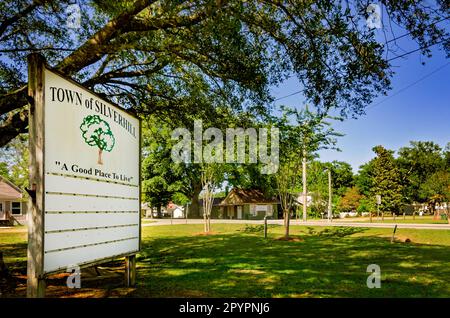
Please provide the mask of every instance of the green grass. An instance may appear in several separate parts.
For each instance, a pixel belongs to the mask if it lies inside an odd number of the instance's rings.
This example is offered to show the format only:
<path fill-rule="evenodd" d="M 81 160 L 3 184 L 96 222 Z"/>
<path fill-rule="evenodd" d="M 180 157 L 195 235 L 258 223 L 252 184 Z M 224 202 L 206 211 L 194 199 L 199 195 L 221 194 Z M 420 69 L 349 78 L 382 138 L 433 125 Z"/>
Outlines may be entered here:
<path fill-rule="evenodd" d="M 414 230 L 401 229 L 396 233 L 399 240 L 409 238 L 413 243 L 398 242 L 390 244 L 391 229 L 321 228 L 293 226 L 291 232 L 305 241 L 289 242 L 273 240 L 282 235 L 283 227 L 274 225 L 269 229 L 270 235 L 268 240 L 262 239 L 262 233 L 244 232 L 245 225 L 225 224 L 213 224 L 213 230 L 217 235 L 205 236 L 194 235 L 202 230 L 202 225 L 160 226 L 143 229 L 143 250 L 139 257 L 140 287 L 137 294 L 141 296 L 158 297 L 362 297 L 450 297 L 450 231 Z M 382 289 L 370 289 L 366 287 L 367 274 L 366 269 L 369 264 L 379 264 L 382 272 Z"/>
<path fill-rule="evenodd" d="M 27 228 L 24 226 L 17 226 L 13 228 L 0 228 L 0 251 L 3 252 L 4 256 L 5 263 L 7 263 L 8 267 L 12 269 L 20 269 L 26 267 L 26 260 L 27 238 Z"/>
<path fill-rule="evenodd" d="M 390 244 L 392 229 L 338 227 L 334 228 L 291 226 L 291 234 L 297 241 L 286 241 L 276 240 L 283 235 L 283 226 L 269 225 L 269 239 L 262 238 L 262 229 L 261 225 L 227 224 L 212 224 L 213 234 L 206 236 L 201 233 L 203 228 L 201 224 L 142 227 L 142 250 L 138 255 L 137 262 L 138 280 L 136 289 L 127 291 L 126 296 L 149 297 L 450 297 L 450 230 L 429 230 L 397 229 L 396 243 Z M 15 266 L 23 269 L 26 252 L 26 233 L 0 229 L 0 248 L 4 253 L 7 264 L 18 262 Z M 381 289 L 369 289 L 366 285 L 367 276 L 366 269 L 369 264 L 378 264 L 381 268 Z M 412 243 L 404 242 L 407 237 Z"/>
<path fill-rule="evenodd" d="M 383 221 L 380 215 L 379 219 L 373 216 L 373 223 L 395 223 L 400 224 L 404 223 L 419 224 L 448 224 L 447 220 L 440 220 L 442 219 L 434 220 L 432 216 L 416 216 L 413 220 L 413 216 L 406 216 L 404 220 L 402 216 L 397 216 L 395 222 L 393 217 L 385 217 Z M 368 222 L 371 220 L 367 217 L 363 218 L 359 217 L 357 218 L 349 218 L 341 219 L 338 221 L 353 222 Z"/>
<path fill-rule="evenodd" d="M 156 221 L 151 219 L 142 219 L 141 223 L 144 224 L 156 223 Z"/>

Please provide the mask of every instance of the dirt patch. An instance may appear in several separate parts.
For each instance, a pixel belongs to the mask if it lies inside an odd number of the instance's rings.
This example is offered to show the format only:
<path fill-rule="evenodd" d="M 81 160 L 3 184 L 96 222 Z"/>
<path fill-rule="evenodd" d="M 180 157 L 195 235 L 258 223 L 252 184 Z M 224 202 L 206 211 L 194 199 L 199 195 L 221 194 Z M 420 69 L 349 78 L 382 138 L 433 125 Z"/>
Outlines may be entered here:
<path fill-rule="evenodd" d="M 194 233 L 193 236 L 204 236 L 215 235 L 219 233 L 211 231 L 209 232 L 204 232 Z"/>
<path fill-rule="evenodd" d="M 395 235 L 394 240 L 394 242 L 401 243 L 413 243 L 411 239 L 403 235 Z M 392 238 L 392 236 L 390 235 L 383 235 L 382 237 L 385 239 L 390 241 Z"/>
<path fill-rule="evenodd" d="M 210 297 L 208 294 L 202 291 L 196 290 L 188 290 L 184 289 L 186 290 L 181 290 L 175 291 L 172 293 L 174 294 L 169 297 L 178 298 L 203 298 Z"/>
<path fill-rule="evenodd" d="M 299 242 L 304 242 L 304 239 L 297 237 L 287 237 L 287 238 L 283 236 L 283 237 L 276 238 L 275 240 L 278 241 L 282 241 Z"/>
<path fill-rule="evenodd" d="M 67 287 L 67 279 L 71 273 L 60 273 L 49 276 L 46 280 L 47 285 L 46 290 L 46 297 L 51 298 L 64 298 L 68 297 L 75 298 L 93 298 L 116 297 L 128 297 L 133 294 L 137 289 L 124 287 L 124 266 L 118 263 L 106 263 L 112 266 L 100 266 L 96 269 L 92 267 L 81 269 L 81 289 L 72 289 Z M 0 278 L 0 298 L 9 298 L 26 297 L 26 288 L 27 278 L 25 274 L 16 270 L 12 270 L 7 277 Z"/>

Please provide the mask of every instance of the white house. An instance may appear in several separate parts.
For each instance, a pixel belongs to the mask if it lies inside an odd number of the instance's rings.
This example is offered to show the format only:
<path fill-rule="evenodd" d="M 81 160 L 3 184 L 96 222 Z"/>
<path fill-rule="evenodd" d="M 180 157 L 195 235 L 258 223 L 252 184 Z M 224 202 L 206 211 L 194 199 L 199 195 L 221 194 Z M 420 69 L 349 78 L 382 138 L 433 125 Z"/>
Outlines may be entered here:
<path fill-rule="evenodd" d="M 11 182 L 5 178 L 0 176 L 0 223 L 6 225 L 11 225 L 11 221 L 16 220 L 21 223 L 26 220 L 26 205 L 23 201 L 23 197 L 22 190 Z"/>
<path fill-rule="evenodd" d="M 183 218 L 185 217 L 184 208 L 183 206 L 180 206 L 170 202 L 167 207 L 167 213 L 173 218 Z"/>
<path fill-rule="evenodd" d="M 295 198 L 295 202 L 301 205 L 303 205 L 303 200 L 304 196 L 303 193 L 299 193 Z M 313 202 L 313 200 L 312 195 L 308 194 L 306 196 L 306 204 L 308 208 Z"/>

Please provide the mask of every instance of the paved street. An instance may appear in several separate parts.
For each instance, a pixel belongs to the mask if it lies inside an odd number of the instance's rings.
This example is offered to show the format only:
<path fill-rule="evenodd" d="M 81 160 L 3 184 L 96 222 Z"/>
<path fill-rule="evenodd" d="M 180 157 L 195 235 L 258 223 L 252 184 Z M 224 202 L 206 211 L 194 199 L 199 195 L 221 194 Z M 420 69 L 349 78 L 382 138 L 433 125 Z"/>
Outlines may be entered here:
<path fill-rule="evenodd" d="M 307 222 L 292 220 L 291 225 L 320 226 L 341 226 L 360 227 L 383 228 L 393 228 L 396 223 L 386 223 L 354 222 L 337 220 L 333 220 L 331 223 L 326 220 L 321 220 L 307 221 Z M 153 223 L 146 223 L 143 220 L 142 226 L 155 226 L 177 224 L 202 224 L 204 220 L 200 219 L 146 219 L 146 221 L 150 221 Z M 397 228 L 412 229 L 421 229 L 444 230 L 450 230 L 450 225 L 446 224 L 425 224 L 403 223 L 397 224 Z M 238 220 L 216 219 L 212 219 L 210 223 L 224 223 L 247 224 L 263 224 L 264 220 Z M 284 220 L 280 220 L 268 220 L 268 224 L 277 224 L 282 225 Z"/>

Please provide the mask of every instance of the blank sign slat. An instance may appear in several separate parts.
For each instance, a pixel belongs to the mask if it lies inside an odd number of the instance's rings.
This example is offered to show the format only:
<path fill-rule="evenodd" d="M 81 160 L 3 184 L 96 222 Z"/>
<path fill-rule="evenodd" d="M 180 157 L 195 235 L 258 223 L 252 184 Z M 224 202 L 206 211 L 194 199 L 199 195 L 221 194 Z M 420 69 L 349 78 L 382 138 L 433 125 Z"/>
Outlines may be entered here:
<path fill-rule="evenodd" d="M 47 253 L 55 250 L 68 248 L 91 244 L 96 244 L 104 242 L 119 240 L 131 237 L 137 237 L 139 234 L 139 225 L 137 224 L 125 226 L 108 228 L 84 230 L 54 233 L 45 233 L 45 242 L 46 242 L 44 251 Z"/>
<path fill-rule="evenodd" d="M 46 211 L 106 211 L 110 210 L 112 211 L 139 210 L 139 201 L 137 200 L 111 198 L 97 197 L 75 196 L 46 194 Z"/>
<path fill-rule="evenodd" d="M 114 226 L 132 224 L 139 224 L 139 213 L 97 213 L 93 214 L 79 213 L 74 213 L 70 214 L 46 214 L 45 231 L 67 230 L 110 226 Z"/>
<path fill-rule="evenodd" d="M 139 247 L 139 238 L 107 244 L 91 246 L 77 249 L 76 252 L 73 250 L 66 250 L 58 252 L 45 254 L 44 261 L 44 272 L 50 272 L 60 270 L 64 270 L 71 265 L 76 265 L 80 266 L 93 261 L 135 251 L 138 251 Z"/>

